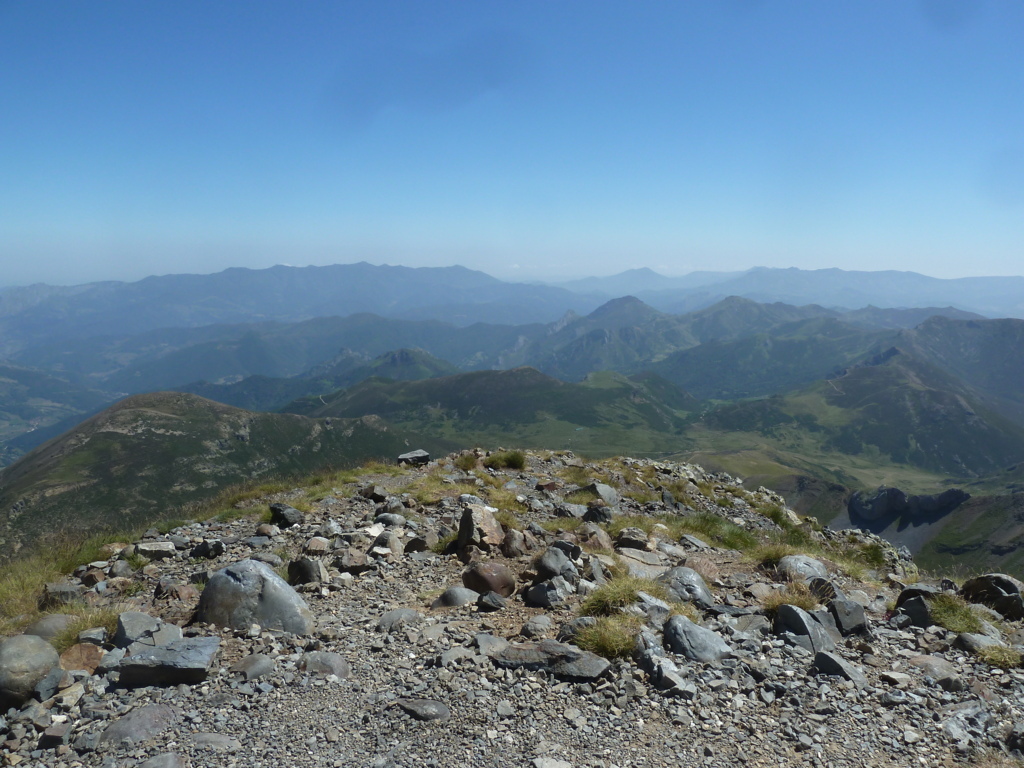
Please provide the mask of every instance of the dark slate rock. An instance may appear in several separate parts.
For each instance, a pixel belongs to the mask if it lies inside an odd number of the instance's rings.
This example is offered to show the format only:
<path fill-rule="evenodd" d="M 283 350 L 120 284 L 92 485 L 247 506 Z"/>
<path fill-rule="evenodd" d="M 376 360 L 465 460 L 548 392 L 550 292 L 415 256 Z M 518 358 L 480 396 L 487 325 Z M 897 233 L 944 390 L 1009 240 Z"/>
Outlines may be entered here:
<path fill-rule="evenodd" d="M 462 577 L 464 586 L 478 593 L 483 594 L 494 592 L 504 597 L 509 597 L 516 591 L 516 575 L 507 565 L 494 561 L 484 561 L 472 564 L 463 572 Z"/>
<path fill-rule="evenodd" d="M 400 699 L 395 703 L 413 718 L 423 721 L 446 720 L 451 717 L 451 711 L 445 704 L 439 701 L 427 699 Z"/>
<path fill-rule="evenodd" d="M 246 629 L 253 624 L 273 630 L 280 630 L 302 635 L 312 633 L 315 627 L 311 612 L 301 597 L 267 565 L 251 560 L 243 560 L 216 572 L 203 591 L 196 614 L 197 621 L 235 629 Z"/>
<path fill-rule="evenodd" d="M 120 673 L 119 683 L 127 687 L 159 685 L 196 684 L 207 678 L 220 647 L 220 639 L 215 637 L 194 637 L 174 641 L 166 645 L 147 650 L 139 651 L 122 659 L 118 669 Z"/>
<path fill-rule="evenodd" d="M 409 608 L 398 608 L 387 611 L 378 619 L 377 630 L 389 633 L 402 627 L 420 623 L 424 618 L 420 613 L 413 609 Z"/>
<path fill-rule="evenodd" d="M 308 672 L 309 674 L 323 676 L 334 675 L 340 679 L 345 679 L 351 676 L 351 667 L 345 658 L 338 653 L 321 651 L 310 651 L 303 654 L 299 662 L 299 669 Z"/>
<path fill-rule="evenodd" d="M 650 545 L 648 534 L 638 527 L 628 527 L 621 530 L 615 539 L 615 544 L 617 548 L 644 550 L 648 549 Z"/>
<path fill-rule="evenodd" d="M 582 548 L 579 544 L 561 539 L 557 539 L 552 542 L 551 546 L 560 550 L 565 553 L 568 558 L 573 561 L 577 560 L 582 556 L 583 552 Z"/>
<path fill-rule="evenodd" d="M 866 676 L 860 668 L 837 655 L 832 653 L 822 651 L 816 653 L 813 664 L 813 668 L 817 674 L 828 675 L 835 675 L 851 681 L 859 688 L 866 686 L 869 682 Z"/>
<path fill-rule="evenodd" d="M 64 670 L 58 665 L 51 669 L 33 688 L 33 697 L 39 701 L 45 701 L 55 695 L 62 680 L 64 675 Z"/>
<path fill-rule="evenodd" d="M 181 712 L 176 708 L 165 704 L 149 704 L 135 709 L 119 718 L 108 726 L 98 740 L 99 744 L 119 745 L 125 741 L 135 744 L 149 741 L 174 724 Z"/>
<path fill-rule="evenodd" d="M 396 458 L 399 465 L 406 464 L 413 466 L 423 466 L 430 462 L 430 454 L 426 451 L 422 449 L 417 449 L 400 455 Z"/>
<path fill-rule="evenodd" d="M 374 522 L 390 527 L 404 527 L 407 521 L 404 515 L 392 512 L 384 512 L 375 516 Z"/>
<path fill-rule="evenodd" d="M 1021 591 L 1024 584 L 1018 580 L 1006 574 L 990 573 L 968 580 L 961 589 L 961 595 L 966 599 L 972 602 L 981 603 L 994 609 L 1007 619 L 1013 621 L 1024 619 L 1024 598 Z"/>
<path fill-rule="evenodd" d="M 806 638 L 812 652 L 831 651 L 835 646 L 835 642 L 825 629 L 809 614 L 800 607 L 784 604 L 779 606 L 775 621 L 775 633 L 782 635 L 787 633 Z"/>
<path fill-rule="evenodd" d="M 832 580 L 826 578 L 814 577 L 809 580 L 808 585 L 810 592 L 822 603 L 827 605 L 832 601 L 838 599 L 842 599 L 843 595 L 841 591 Z"/>
<path fill-rule="evenodd" d="M 908 617 L 912 625 L 924 628 L 931 626 L 935 623 L 932 616 L 930 607 L 926 599 L 922 596 L 918 595 L 905 600 L 898 606 L 897 611 Z"/>
<path fill-rule="evenodd" d="M 852 600 L 844 599 L 834 599 L 828 605 L 828 609 L 831 613 L 838 629 L 843 636 L 864 633 L 868 631 L 868 623 L 864 608 L 862 605 Z"/>
<path fill-rule="evenodd" d="M 230 667 L 229 671 L 235 673 L 239 673 L 243 675 L 246 681 L 257 679 L 271 673 L 275 670 L 276 666 L 274 659 L 263 654 L 252 654 L 241 659 Z"/>
<path fill-rule="evenodd" d="M 583 518 L 586 522 L 598 524 L 606 524 L 613 522 L 615 509 L 613 507 L 602 504 L 593 503 L 587 505 Z"/>
<path fill-rule="evenodd" d="M 271 518 L 271 523 L 282 528 L 286 528 L 301 524 L 305 522 L 305 515 L 299 510 L 285 503 L 278 502 L 270 504 Z"/>
<path fill-rule="evenodd" d="M 954 642 L 954 646 L 958 648 L 973 654 L 977 654 L 986 649 L 996 647 L 1002 647 L 1004 644 L 1000 641 L 987 635 L 963 632 L 958 634 Z"/>
<path fill-rule="evenodd" d="M 192 558 L 205 559 L 211 559 L 221 556 L 225 551 L 225 545 L 220 539 L 213 539 L 211 540 L 204 540 L 191 549 L 189 555 Z"/>
<path fill-rule="evenodd" d="M 452 586 L 447 589 L 437 598 L 431 603 L 431 608 L 457 607 L 469 604 L 475 603 L 481 594 L 467 587 Z"/>
<path fill-rule="evenodd" d="M 559 576 L 572 583 L 579 582 L 579 572 L 566 553 L 560 547 L 549 546 L 535 562 L 535 569 L 537 573 L 537 583 L 542 582 Z"/>
<path fill-rule="evenodd" d="M 666 571 L 655 580 L 664 586 L 668 591 L 673 599 L 682 602 L 691 602 L 703 607 L 711 607 L 715 601 L 701 575 L 689 567 L 679 566 Z"/>
<path fill-rule="evenodd" d="M 53 646 L 41 637 L 34 635 L 16 635 L 0 642 L 0 713 L 11 706 L 19 706 L 30 698 L 36 686 L 50 674 L 59 664 L 59 656 Z"/>
<path fill-rule="evenodd" d="M 903 589 L 897 597 L 895 604 L 895 608 L 900 609 L 906 601 L 916 597 L 920 597 L 926 599 L 930 599 L 936 595 L 940 594 L 944 591 L 938 587 L 925 584 L 917 584 Z"/>
<path fill-rule="evenodd" d="M 504 597 L 496 592 L 490 591 L 480 595 L 476 604 L 479 610 L 486 612 L 491 612 L 504 609 L 508 604 L 508 600 Z"/>
<path fill-rule="evenodd" d="M 673 652 L 684 656 L 693 661 L 715 664 L 732 655 L 732 650 L 722 637 L 712 630 L 701 627 L 682 615 L 672 616 L 665 624 L 663 632 L 665 645 Z"/>
<path fill-rule="evenodd" d="M 543 641 L 512 644 L 490 656 L 497 667 L 510 669 L 525 668 L 532 671 L 543 670 L 560 679 L 572 682 L 589 682 L 603 675 L 610 665 L 607 660 L 569 644 L 560 643 L 553 640 L 541 640 Z"/>
<path fill-rule="evenodd" d="M 564 603 L 574 592 L 572 585 L 560 576 L 555 578 L 540 582 L 527 589 L 523 595 L 523 599 L 526 605 L 534 607 L 550 608 Z"/>

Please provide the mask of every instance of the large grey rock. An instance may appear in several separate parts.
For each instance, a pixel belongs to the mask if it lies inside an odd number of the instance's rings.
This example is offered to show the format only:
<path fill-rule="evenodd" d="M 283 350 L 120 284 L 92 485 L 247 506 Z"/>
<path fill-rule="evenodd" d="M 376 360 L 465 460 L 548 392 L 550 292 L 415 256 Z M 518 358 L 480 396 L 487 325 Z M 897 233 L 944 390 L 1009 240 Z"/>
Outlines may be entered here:
<path fill-rule="evenodd" d="M 523 599 L 526 605 L 534 607 L 550 608 L 564 603 L 574 592 L 573 586 L 559 575 L 551 579 L 546 580 L 533 585 L 524 592 Z"/>
<path fill-rule="evenodd" d="M 244 629 L 254 624 L 273 630 L 281 630 L 297 634 L 311 634 L 315 627 L 313 617 L 306 603 L 288 584 L 266 565 L 252 560 L 243 560 L 216 572 L 203 590 L 196 615 L 197 621 L 235 629 Z"/>
<path fill-rule="evenodd" d="M 537 574 L 536 582 L 542 582 L 559 576 L 572 583 L 576 583 L 579 579 L 579 573 L 575 566 L 563 549 L 551 545 L 536 561 L 534 567 Z"/>
<path fill-rule="evenodd" d="M 53 646 L 37 635 L 17 635 L 0 642 L 0 713 L 11 706 L 19 706 L 29 699 L 37 685 L 59 666 L 59 656 Z"/>
<path fill-rule="evenodd" d="M 457 607 L 470 604 L 476 602 L 481 594 L 465 587 L 453 586 L 448 588 L 437 598 L 431 603 L 431 608 Z"/>
<path fill-rule="evenodd" d="M 406 464 L 413 466 L 423 466 L 430 462 L 430 454 L 422 448 L 399 455 L 397 458 L 398 465 Z"/>
<path fill-rule="evenodd" d="M 325 582 L 331 580 L 326 567 L 319 558 L 305 557 L 288 562 L 288 580 L 291 585 L 298 585 Z"/>
<path fill-rule="evenodd" d="M 801 642 L 809 650 L 814 653 L 834 650 L 835 642 L 824 627 L 809 614 L 799 607 L 787 604 L 779 605 L 775 620 L 775 630 L 777 634 L 790 633 L 797 639 L 806 638 Z"/>
<path fill-rule="evenodd" d="M 841 598 L 832 600 L 828 605 L 828 609 L 832 615 L 839 631 L 845 636 L 868 632 L 868 624 L 864 606 L 852 600 Z"/>
<path fill-rule="evenodd" d="M 511 644 L 491 654 L 492 661 L 499 667 L 509 669 L 523 668 L 534 671 L 543 670 L 561 679 L 573 682 L 589 682 L 601 676 L 610 666 L 609 662 L 601 657 L 573 646 L 552 640 Z"/>
<path fill-rule="evenodd" d="M 207 678 L 220 647 L 220 639 L 215 637 L 196 637 L 178 640 L 151 649 L 138 651 L 122 660 L 118 668 L 120 675 L 119 684 L 129 687 L 159 685 L 196 684 Z"/>
<path fill-rule="evenodd" d="M 867 686 L 868 680 L 864 672 L 855 665 L 832 653 L 826 652 L 818 652 L 815 656 L 813 666 L 818 674 L 839 676 L 851 681 L 859 688 Z"/>
<path fill-rule="evenodd" d="M 304 523 L 305 519 L 305 515 L 299 510 L 287 504 L 278 502 L 270 504 L 271 518 L 271 523 L 282 528 L 287 528 Z"/>
<path fill-rule="evenodd" d="M 681 602 L 691 602 L 703 607 L 710 607 L 715 603 L 714 599 L 702 577 L 693 569 L 683 566 L 679 566 L 670 569 L 658 577 L 656 581 L 665 586 L 672 598 Z"/>
<path fill-rule="evenodd" d="M 672 651 L 693 661 L 714 664 L 732 655 L 732 650 L 722 637 L 713 631 L 695 624 L 685 616 L 677 615 L 672 617 L 665 623 L 663 632 L 665 645 Z"/>
<path fill-rule="evenodd" d="M 164 704 L 149 704 L 135 709 L 119 718 L 108 726 L 98 740 L 100 744 L 120 745 L 124 740 L 134 744 L 149 741 L 174 724 L 180 715 L 180 711 L 174 707 Z"/>
<path fill-rule="evenodd" d="M 827 569 L 820 561 L 805 555 L 788 555 L 780 559 L 776 569 L 780 576 L 790 581 L 806 582 L 816 577 L 821 578 L 827 578 Z"/>
<path fill-rule="evenodd" d="M 616 506 L 619 502 L 619 496 L 617 491 L 612 487 L 606 484 L 594 482 L 580 489 L 581 492 L 586 492 L 594 494 L 609 506 Z"/>
<path fill-rule="evenodd" d="M 177 554 L 177 550 L 173 542 L 169 541 L 154 541 L 150 542 L 140 542 L 135 545 L 136 554 L 140 555 L 150 560 L 156 561 L 174 558 Z"/>

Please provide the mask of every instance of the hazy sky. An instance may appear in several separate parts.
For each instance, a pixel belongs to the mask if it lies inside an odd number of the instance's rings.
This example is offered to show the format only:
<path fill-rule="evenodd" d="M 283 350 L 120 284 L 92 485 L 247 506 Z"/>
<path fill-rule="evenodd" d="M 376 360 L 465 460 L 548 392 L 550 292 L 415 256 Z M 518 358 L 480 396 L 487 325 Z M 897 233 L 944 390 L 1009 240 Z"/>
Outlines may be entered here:
<path fill-rule="evenodd" d="M 428 267 L 458 263 L 507 278 L 558 278 L 648 266 L 666 274 L 779 266 L 914 270 L 942 277 L 1024 273 L 1024 4 L 1015 0 L 805 0 L 459 2 L 169 1 L 0 0 L 0 286 L 34 282 L 69 283 L 286 263 L 300 265 L 361 261 Z"/>

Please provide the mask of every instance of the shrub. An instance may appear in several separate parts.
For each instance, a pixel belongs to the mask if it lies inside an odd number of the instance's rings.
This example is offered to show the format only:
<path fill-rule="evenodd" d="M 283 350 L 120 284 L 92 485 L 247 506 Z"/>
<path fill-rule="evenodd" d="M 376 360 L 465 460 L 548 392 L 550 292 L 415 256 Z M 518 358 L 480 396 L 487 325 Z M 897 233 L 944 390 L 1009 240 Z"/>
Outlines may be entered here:
<path fill-rule="evenodd" d="M 642 626 L 641 620 L 637 617 L 629 614 L 620 614 L 612 616 L 600 616 L 594 625 L 583 629 L 574 637 L 573 643 L 582 649 L 592 652 L 609 659 L 628 658 L 635 648 L 636 640 Z"/>
<path fill-rule="evenodd" d="M 465 472 L 469 472 L 476 468 L 478 461 L 477 456 L 471 452 L 467 452 L 459 455 L 454 461 L 455 467 Z"/>
<path fill-rule="evenodd" d="M 491 454 L 483 460 L 484 466 L 491 469 L 508 469 L 523 470 L 526 465 L 526 457 L 523 451 L 516 450 L 510 450 L 506 451 L 499 451 Z"/>
<path fill-rule="evenodd" d="M 651 580 L 638 578 L 630 576 L 617 576 L 598 588 L 584 600 L 580 608 L 580 615 L 603 616 L 615 615 L 619 610 L 636 602 L 638 593 L 642 591 L 663 600 L 667 599 L 668 595 L 663 586 Z"/>
<path fill-rule="evenodd" d="M 97 627 L 102 627 L 106 629 L 108 637 L 112 638 L 116 631 L 119 609 L 114 607 L 106 607 L 102 608 L 69 606 L 64 608 L 61 612 L 74 614 L 75 618 L 65 629 L 57 634 L 51 641 L 58 653 L 62 653 L 76 643 L 78 635 L 81 631 Z"/>

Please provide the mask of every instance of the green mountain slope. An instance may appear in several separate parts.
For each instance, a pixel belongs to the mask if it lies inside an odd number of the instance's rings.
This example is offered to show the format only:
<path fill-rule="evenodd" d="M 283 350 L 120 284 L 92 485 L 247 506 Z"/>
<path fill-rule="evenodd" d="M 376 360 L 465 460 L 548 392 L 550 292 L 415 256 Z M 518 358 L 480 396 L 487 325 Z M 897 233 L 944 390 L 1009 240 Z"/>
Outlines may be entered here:
<path fill-rule="evenodd" d="M 199 382 L 176 388 L 178 391 L 189 392 L 226 404 L 250 410 L 271 411 L 278 409 L 297 399 L 331 393 L 372 377 L 379 377 L 402 381 L 430 378 L 458 373 L 454 366 L 421 350 L 401 349 L 385 353 L 368 362 L 362 357 L 350 352 L 335 358 L 328 364 L 319 365 L 303 375 L 285 379 L 260 376 L 251 376 L 232 384 L 214 384 Z"/>
<path fill-rule="evenodd" d="M 290 414 L 260 414 L 236 409 L 189 394 L 158 393 L 129 397 L 54 440 L 44 444 L 0 472 L 0 541 L 8 555 L 21 545 L 57 531 L 78 532 L 134 528 L 170 514 L 180 506 L 212 496 L 223 487 L 255 479 L 302 474 L 330 466 L 344 466 L 380 456 L 394 456 L 408 449 L 407 438 L 428 450 L 448 447 L 440 440 L 424 440 L 395 430 L 377 419 L 313 419 Z"/>
<path fill-rule="evenodd" d="M 671 452 L 682 447 L 681 431 L 686 425 L 686 415 L 665 404 L 657 394 L 642 383 L 611 373 L 595 374 L 582 383 L 569 383 L 557 380 L 528 367 L 502 371 L 479 371 L 448 377 L 410 382 L 371 379 L 330 396 L 304 399 L 288 406 L 285 410 L 317 417 L 335 416 L 348 418 L 372 413 L 399 427 L 468 444 L 513 444 L 528 447 L 570 448 L 591 454 Z M 676 401 L 687 401 L 687 396 L 664 382 L 656 383 L 664 391 L 671 390 Z"/>

